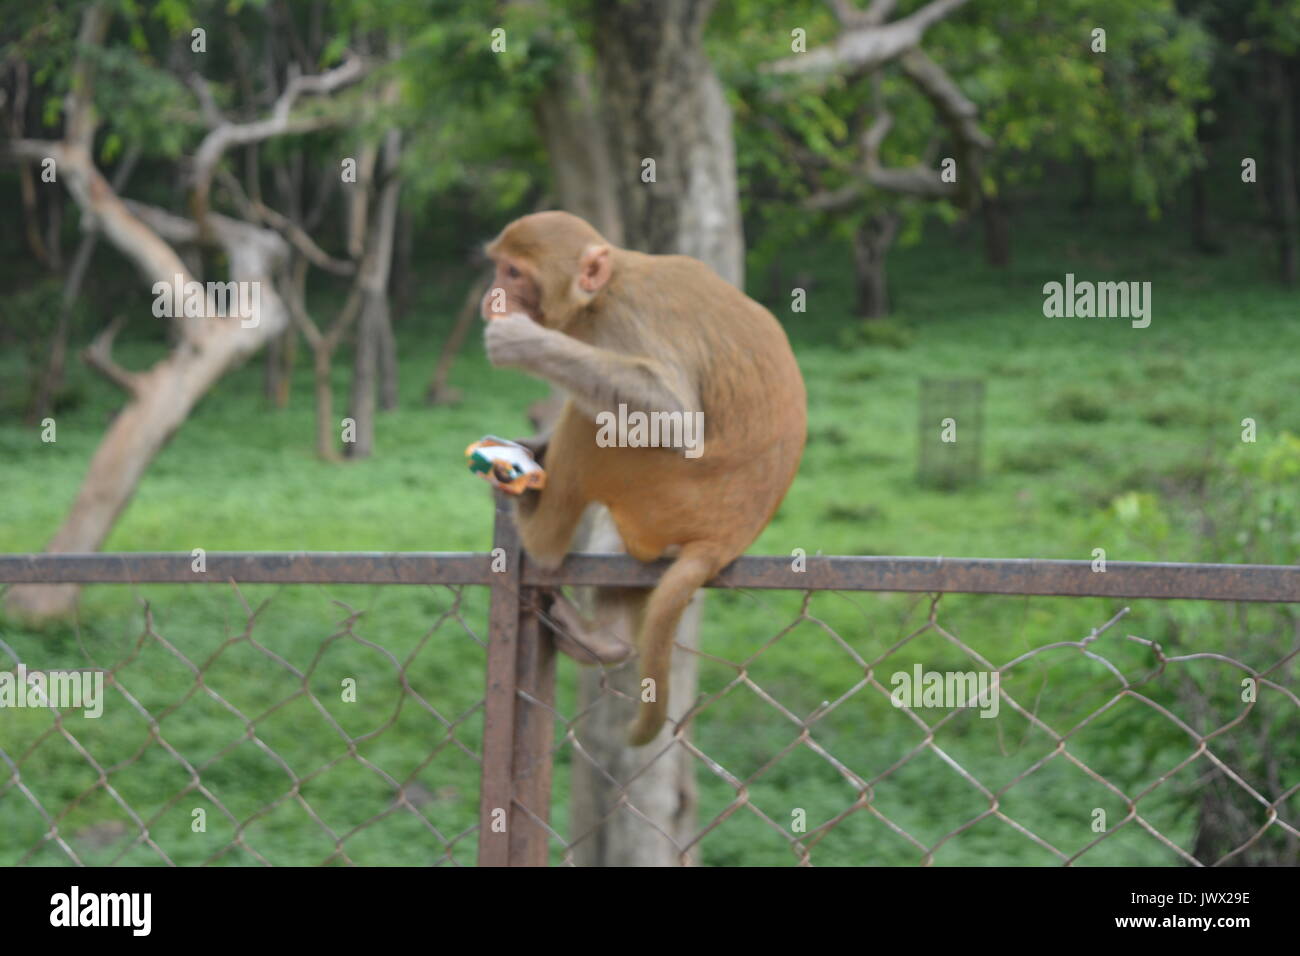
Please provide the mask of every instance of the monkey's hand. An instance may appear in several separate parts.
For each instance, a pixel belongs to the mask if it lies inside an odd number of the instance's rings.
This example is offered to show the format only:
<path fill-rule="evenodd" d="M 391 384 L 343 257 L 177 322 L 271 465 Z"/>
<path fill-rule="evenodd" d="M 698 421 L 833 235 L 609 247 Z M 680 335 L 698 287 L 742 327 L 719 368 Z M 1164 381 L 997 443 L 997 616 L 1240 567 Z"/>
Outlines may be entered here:
<path fill-rule="evenodd" d="M 535 322 L 525 314 L 516 312 L 503 317 L 489 320 L 486 324 L 484 339 L 488 357 L 492 365 L 499 367 L 523 366 L 536 356 L 539 347 L 544 340 L 556 334 Z"/>

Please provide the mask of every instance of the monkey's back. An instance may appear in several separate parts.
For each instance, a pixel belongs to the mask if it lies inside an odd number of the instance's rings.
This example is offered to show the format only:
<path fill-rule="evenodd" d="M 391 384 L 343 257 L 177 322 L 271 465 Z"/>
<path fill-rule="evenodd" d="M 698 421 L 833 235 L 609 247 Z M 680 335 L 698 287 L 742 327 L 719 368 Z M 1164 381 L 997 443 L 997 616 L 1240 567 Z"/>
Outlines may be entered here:
<path fill-rule="evenodd" d="M 643 355 L 679 367 L 695 389 L 703 414 L 703 454 L 688 459 L 679 448 L 596 447 L 597 425 L 569 406 L 552 441 L 548 466 L 573 454 L 583 467 L 582 485 L 588 498 L 607 505 L 631 554 L 646 560 L 658 556 L 667 548 L 703 539 L 716 541 L 731 559 L 744 551 L 768 523 L 794 479 L 806 438 L 806 394 L 803 379 L 783 328 L 770 312 L 695 259 L 681 256 L 642 256 L 635 253 L 644 268 L 633 272 L 641 287 L 621 290 L 639 305 L 639 319 L 652 332 L 641 345 Z"/>

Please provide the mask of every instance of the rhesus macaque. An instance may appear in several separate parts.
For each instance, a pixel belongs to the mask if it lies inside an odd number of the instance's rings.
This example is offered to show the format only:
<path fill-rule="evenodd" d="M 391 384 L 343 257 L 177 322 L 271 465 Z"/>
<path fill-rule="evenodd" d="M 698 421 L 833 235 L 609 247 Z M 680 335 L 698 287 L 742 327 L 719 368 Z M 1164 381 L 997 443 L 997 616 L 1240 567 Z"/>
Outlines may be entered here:
<path fill-rule="evenodd" d="M 783 329 L 771 313 L 693 258 L 677 255 L 649 255 L 614 247 L 584 220 L 563 212 L 542 212 L 515 220 L 487 248 L 497 272 L 482 304 L 488 358 L 496 366 L 516 367 L 561 387 L 569 398 L 545 447 L 546 487 L 520 496 L 515 514 L 528 558 L 549 569 L 561 565 L 585 509 L 594 502 L 606 506 L 629 555 L 646 562 L 666 555 L 675 559 L 653 589 L 598 590 L 594 621 L 588 622 L 559 594 L 553 612 L 588 659 L 611 663 L 628 656 L 634 636 L 644 678 L 652 678 L 654 701 L 641 704 L 629 741 L 640 746 L 655 738 L 666 718 L 672 644 L 679 619 L 698 588 L 745 551 L 770 520 L 794 478 L 806 440 L 806 398 L 803 380 Z M 620 404 L 629 412 L 703 414 L 703 448 L 600 447 L 597 415 L 619 412 Z"/>

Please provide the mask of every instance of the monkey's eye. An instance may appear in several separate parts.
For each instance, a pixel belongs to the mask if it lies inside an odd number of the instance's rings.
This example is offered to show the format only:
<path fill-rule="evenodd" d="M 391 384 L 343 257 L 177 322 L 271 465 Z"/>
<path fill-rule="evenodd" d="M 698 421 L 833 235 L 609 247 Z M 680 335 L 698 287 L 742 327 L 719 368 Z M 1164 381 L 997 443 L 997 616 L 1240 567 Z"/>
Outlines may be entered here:
<path fill-rule="evenodd" d="M 515 279 L 519 278 L 521 273 L 517 268 L 510 264 L 507 269 L 507 273 L 510 278 Z"/>

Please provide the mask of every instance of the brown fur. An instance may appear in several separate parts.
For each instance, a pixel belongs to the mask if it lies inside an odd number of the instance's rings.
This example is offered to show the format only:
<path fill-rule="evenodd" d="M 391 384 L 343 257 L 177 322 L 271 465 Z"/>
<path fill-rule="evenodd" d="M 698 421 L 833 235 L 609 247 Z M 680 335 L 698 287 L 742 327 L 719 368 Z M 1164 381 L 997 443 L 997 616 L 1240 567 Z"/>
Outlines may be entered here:
<path fill-rule="evenodd" d="M 783 330 L 774 317 L 699 261 L 685 256 L 652 256 L 610 246 L 587 222 L 565 213 L 547 211 L 515 220 L 487 249 L 497 265 L 496 281 L 484 300 L 489 353 L 495 363 L 514 365 L 563 387 L 570 395 L 546 450 L 547 487 L 522 498 L 517 512 L 521 536 L 528 556 L 546 566 L 557 566 L 568 551 L 581 514 L 591 501 L 607 506 L 630 555 L 648 562 L 677 547 L 677 557 L 648 597 L 637 641 L 644 676 L 654 678 L 657 700 L 642 706 L 630 742 L 644 745 L 656 735 L 666 716 L 670 655 L 676 624 L 697 589 L 743 552 L 767 525 L 794 478 L 806 437 L 805 386 Z M 691 459 L 675 448 L 598 448 L 596 413 L 617 410 L 621 401 L 632 411 L 704 411 L 703 455 Z M 505 290 L 506 310 L 489 311 L 494 288 Z M 500 317 L 522 312 L 533 322 Z"/>

